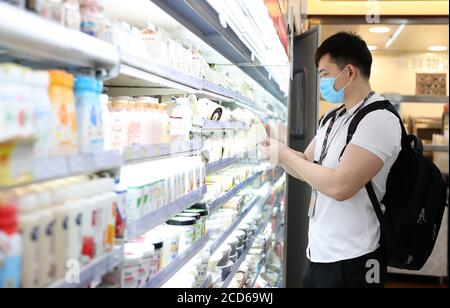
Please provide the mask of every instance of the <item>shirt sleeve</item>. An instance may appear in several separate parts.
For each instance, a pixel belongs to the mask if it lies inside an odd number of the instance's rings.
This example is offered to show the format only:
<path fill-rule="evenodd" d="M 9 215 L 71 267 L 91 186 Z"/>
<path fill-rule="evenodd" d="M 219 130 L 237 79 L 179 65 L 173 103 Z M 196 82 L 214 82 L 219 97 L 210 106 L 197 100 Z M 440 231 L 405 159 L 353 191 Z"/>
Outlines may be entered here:
<path fill-rule="evenodd" d="M 385 110 L 377 110 L 367 115 L 360 123 L 356 131 L 350 144 L 353 144 L 365 149 L 377 156 L 385 163 L 387 159 L 399 153 L 401 149 L 401 139 L 402 133 L 399 119 L 393 114 Z"/>

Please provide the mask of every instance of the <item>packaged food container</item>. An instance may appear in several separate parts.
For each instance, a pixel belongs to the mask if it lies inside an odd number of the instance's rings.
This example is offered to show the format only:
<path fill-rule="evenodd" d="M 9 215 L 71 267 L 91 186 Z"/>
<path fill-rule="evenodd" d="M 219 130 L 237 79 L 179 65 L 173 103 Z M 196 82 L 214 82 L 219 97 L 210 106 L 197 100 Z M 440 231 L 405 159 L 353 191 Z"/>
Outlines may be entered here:
<path fill-rule="evenodd" d="M 243 246 L 245 235 L 246 237 L 246 233 L 244 231 L 240 230 L 235 230 L 237 231 L 233 232 L 232 236 L 234 236 L 238 239 L 238 243 L 237 246 Z"/>
<path fill-rule="evenodd" d="M 222 272 L 221 273 L 222 281 L 225 281 L 228 277 L 233 269 L 234 263 L 230 261 L 228 261 L 225 265 L 219 266 L 218 265 L 218 270 Z"/>
<path fill-rule="evenodd" d="M 216 252 L 209 258 L 207 267 L 209 272 L 214 273 L 216 270 L 219 263 L 222 258 L 222 254 L 218 252 Z"/>
<path fill-rule="evenodd" d="M 206 233 L 206 222 L 208 215 L 208 211 L 204 209 L 189 209 L 184 211 L 186 213 L 196 213 L 200 214 L 200 220 L 201 232 L 201 236 L 204 236 Z"/>
<path fill-rule="evenodd" d="M 231 236 L 227 239 L 226 243 L 231 247 L 231 250 L 230 255 L 235 255 L 236 253 L 236 249 L 239 241 L 237 237 L 233 236 Z"/>
<path fill-rule="evenodd" d="M 184 217 L 195 218 L 196 222 L 195 221 L 194 232 L 194 241 L 195 241 L 201 238 L 202 234 L 201 216 L 199 213 L 192 213 L 182 212 L 184 213 L 177 214 L 176 218 L 177 217 Z"/>
<path fill-rule="evenodd" d="M 149 275 L 149 279 L 150 279 L 158 273 L 161 269 L 162 253 L 163 245 L 163 241 L 159 239 L 153 239 L 151 241 L 154 247 L 154 253 L 153 258 L 151 264 Z"/>
<path fill-rule="evenodd" d="M 167 225 L 178 232 L 180 236 L 179 239 L 179 254 L 180 254 L 187 250 L 193 244 L 195 237 L 195 226 L 198 219 L 191 217 L 175 217 L 167 222 Z"/>
<path fill-rule="evenodd" d="M 236 250 L 237 252 L 239 258 L 242 254 L 244 250 L 244 246 L 239 246 L 239 248 L 238 246 Z"/>
<path fill-rule="evenodd" d="M 218 253 L 222 254 L 222 257 L 218 264 L 218 266 L 221 266 L 228 263 L 231 250 L 231 248 L 228 244 L 224 244 L 218 248 Z"/>

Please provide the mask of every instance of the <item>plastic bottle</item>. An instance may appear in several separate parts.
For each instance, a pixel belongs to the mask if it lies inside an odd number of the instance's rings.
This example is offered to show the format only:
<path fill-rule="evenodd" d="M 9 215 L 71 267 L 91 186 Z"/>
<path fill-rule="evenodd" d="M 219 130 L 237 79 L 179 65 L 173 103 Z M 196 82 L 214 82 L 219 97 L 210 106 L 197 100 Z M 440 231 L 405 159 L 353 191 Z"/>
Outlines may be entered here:
<path fill-rule="evenodd" d="M 102 136 L 98 136 L 101 130 L 100 111 L 100 104 L 98 94 L 97 95 L 98 87 L 97 80 L 93 78 L 84 76 L 77 76 L 75 83 L 75 92 L 77 112 L 77 119 L 79 131 L 80 151 L 83 153 L 89 153 L 101 151 L 103 150 Z"/>
<path fill-rule="evenodd" d="M 66 27 L 70 29 L 76 30 L 80 30 L 81 18 L 79 1 L 77 0 L 65 0 L 62 6 L 62 17 L 61 24 Z"/>
<path fill-rule="evenodd" d="M 151 265 L 150 271 L 149 278 L 151 278 L 155 275 L 160 272 L 161 268 L 161 258 L 163 246 L 163 242 L 160 238 L 148 237 L 146 234 L 146 240 L 147 242 L 152 244 L 154 248 L 154 253 Z"/>
<path fill-rule="evenodd" d="M 122 242 L 124 238 L 125 226 L 126 215 L 125 215 L 127 200 L 127 187 L 121 183 L 118 178 L 115 182 L 114 192 L 116 195 L 117 201 L 116 214 L 115 229 L 115 233 L 116 241 Z"/>
<path fill-rule="evenodd" d="M 80 183 L 76 183 L 69 187 L 70 191 L 66 205 L 68 213 L 68 243 L 66 247 L 67 249 L 67 260 L 76 261 L 81 262 L 82 240 L 82 226 L 84 209 L 83 206 L 83 200 L 78 197 L 83 195 L 83 187 Z"/>
<path fill-rule="evenodd" d="M 155 119 L 153 111 L 151 107 L 151 98 L 147 97 L 140 97 L 135 99 L 135 103 L 136 117 L 139 120 L 141 128 L 141 133 L 139 141 L 137 143 L 141 145 L 146 145 L 151 144 L 152 140 L 151 129 L 148 128 L 151 127 L 152 123 Z"/>
<path fill-rule="evenodd" d="M 142 269 L 140 272 L 140 283 L 142 286 L 148 281 L 151 274 L 152 274 L 152 270 L 153 262 L 155 251 L 154 245 L 145 240 L 145 238 L 144 238 L 142 243 L 143 263 Z"/>
<path fill-rule="evenodd" d="M 124 211 L 127 222 L 131 222 L 136 221 L 139 217 L 136 208 L 139 201 L 139 191 L 137 187 L 132 183 L 124 170 L 122 170 L 120 180 L 119 186 L 126 187 L 127 191 L 126 200 L 126 206 Z"/>
<path fill-rule="evenodd" d="M 32 109 L 30 77 L 29 75 L 30 71 L 16 64 L 7 64 L 0 64 L 0 106 L 2 111 L 0 115 L 0 142 L 22 137 L 29 137 L 32 132 L 32 128 L 31 124 L 33 109 Z"/>
<path fill-rule="evenodd" d="M 51 208 L 52 204 L 52 196 L 49 190 L 47 190 L 43 185 L 36 185 L 29 188 L 37 195 L 39 214 L 39 239 L 38 243 L 39 259 L 38 283 L 40 287 L 46 287 L 54 280 L 54 263 L 53 254 L 54 250 L 53 246 L 54 240 L 54 227 L 55 219 L 54 214 Z"/>
<path fill-rule="evenodd" d="M 160 112 L 161 132 L 161 143 L 165 144 L 170 143 L 170 118 L 168 114 L 167 108 L 167 104 L 161 103 L 158 107 L 158 108 Z"/>
<path fill-rule="evenodd" d="M 47 15 L 45 17 L 48 19 L 57 23 L 61 23 L 62 22 L 63 4 L 63 0 L 44 0 L 46 3 L 48 11 L 44 13 Z"/>
<path fill-rule="evenodd" d="M 158 229 L 158 231 L 163 241 L 163 245 L 161 261 L 161 269 L 165 268 L 178 256 L 179 252 L 179 247 L 180 233 L 172 228 L 165 226 Z"/>
<path fill-rule="evenodd" d="M 25 67 L 21 67 L 21 73 L 22 77 L 20 83 L 20 91 L 17 102 L 19 109 L 19 124 L 21 131 L 21 136 L 26 138 L 28 137 L 35 136 L 34 114 L 35 102 L 33 97 L 34 93 L 34 74 L 32 70 Z"/>
<path fill-rule="evenodd" d="M 128 145 L 128 135 L 129 119 L 127 109 L 128 111 L 128 105 L 131 100 L 131 97 L 117 97 L 112 99 L 111 104 L 111 148 L 117 150 L 121 150 Z"/>
<path fill-rule="evenodd" d="M 54 234 L 53 244 L 54 252 L 53 250 L 55 268 L 55 272 L 54 276 L 56 280 L 64 277 L 65 273 L 66 262 L 68 258 L 67 251 L 67 247 L 69 239 L 68 227 L 69 219 L 69 209 L 66 205 L 69 197 L 73 198 L 73 195 L 70 195 L 71 192 L 70 187 L 72 179 L 67 179 L 63 180 L 57 181 L 52 184 L 53 187 L 52 192 L 53 207 L 52 207 L 55 219 Z"/>
<path fill-rule="evenodd" d="M 34 117 L 37 139 L 34 148 L 34 157 L 49 157 L 51 153 L 51 147 L 52 143 L 51 138 L 53 136 L 52 125 L 52 109 L 48 89 L 50 80 L 48 72 L 44 71 L 35 71 L 33 74 L 33 87 L 34 109 Z"/>
<path fill-rule="evenodd" d="M 103 22 L 104 0 L 80 0 L 81 26 L 81 31 L 89 35 L 96 37 L 100 37 L 100 32 L 103 27 Z"/>
<path fill-rule="evenodd" d="M 92 181 L 93 191 L 94 195 L 92 196 L 93 200 L 93 207 L 92 209 L 95 216 L 94 217 L 92 226 L 94 233 L 95 253 L 97 257 L 101 256 L 105 253 L 106 237 L 106 230 L 108 226 L 107 215 L 108 210 L 111 206 L 109 203 L 110 199 L 108 197 L 106 193 L 106 185 L 110 186 L 108 181 L 105 186 L 105 179 L 98 178 Z"/>
<path fill-rule="evenodd" d="M 98 123 L 98 119 L 95 111 L 92 113 L 95 104 L 96 90 L 96 81 L 92 78 L 84 76 L 77 76 L 75 80 L 75 92 L 77 115 L 77 119 L 79 130 L 80 151 L 83 153 L 90 153 L 94 147 L 94 138 L 96 126 Z"/>
<path fill-rule="evenodd" d="M 171 115 L 170 120 L 170 127 L 171 131 L 172 141 L 189 141 L 190 137 L 190 134 L 192 130 L 192 111 L 191 107 L 187 98 L 178 98 L 176 106 Z"/>
<path fill-rule="evenodd" d="M 41 10 L 43 10 L 43 2 L 46 2 L 43 0 L 26 0 L 26 9 L 36 13 L 40 14 Z"/>
<path fill-rule="evenodd" d="M 0 142 L 8 141 L 13 138 L 19 134 L 18 126 L 15 120 L 16 119 L 17 107 L 15 96 L 18 91 L 17 89 L 18 87 L 16 80 L 19 80 L 20 73 L 16 65 L 10 64 L 2 64 L 0 67 L 0 90 L 1 98 L 0 104 L 2 112 L 0 114 Z"/>
<path fill-rule="evenodd" d="M 162 113 L 159 108 L 159 103 L 155 102 L 151 104 L 153 113 L 154 115 L 154 120 L 152 123 L 152 136 L 153 144 L 159 144 L 163 143 L 161 139 L 162 133 Z"/>
<path fill-rule="evenodd" d="M 96 229 L 99 222 L 97 218 L 98 212 L 97 214 L 98 201 L 97 201 L 99 189 L 98 184 L 98 180 L 93 180 L 80 183 L 80 188 L 83 192 L 83 194 L 79 196 L 80 206 L 82 209 L 82 216 L 81 232 L 82 242 L 80 254 L 81 254 L 81 261 L 84 266 L 95 258 L 99 252 L 99 248 L 96 241 Z"/>
<path fill-rule="evenodd" d="M 100 117 L 102 125 L 103 141 L 103 150 L 106 151 L 112 150 L 112 124 L 111 113 L 108 106 L 109 104 L 109 99 L 108 95 L 102 94 L 100 98 L 100 103 L 101 117 Z"/>
<path fill-rule="evenodd" d="M 144 196 L 143 191 L 142 179 L 138 175 L 134 166 L 130 166 L 121 170 L 121 184 L 125 187 L 127 187 L 127 200 L 125 212 L 126 216 L 127 222 L 131 222 L 135 221 L 140 218 L 142 214 L 141 209 L 143 201 Z"/>
<path fill-rule="evenodd" d="M 21 268 L 21 238 L 18 232 L 17 223 L 17 212 L 15 206 L 11 205 L 0 206 L 0 288 L 19 288 L 20 284 Z"/>
<path fill-rule="evenodd" d="M 159 135 L 157 139 L 156 137 L 155 123 L 159 121 L 159 118 L 157 117 L 155 105 L 158 100 L 151 97 L 141 97 L 136 100 L 137 105 L 138 103 L 142 109 L 142 137 L 141 144 L 147 145 L 159 143 Z"/>
<path fill-rule="evenodd" d="M 104 148 L 104 142 L 105 136 L 104 138 L 105 133 L 104 129 L 102 108 L 103 86 L 103 82 L 99 80 L 96 81 L 97 85 L 96 90 L 95 108 L 97 115 L 97 116 L 99 123 L 97 126 L 95 139 L 97 142 L 95 149 L 95 151 L 102 151 Z"/>
<path fill-rule="evenodd" d="M 141 140 L 142 136 L 142 126 L 141 107 L 136 104 L 135 100 L 130 100 L 128 106 L 128 110 L 127 108 L 129 120 L 128 127 L 128 137 L 127 146 L 133 146 L 140 145 L 142 144 Z"/>
<path fill-rule="evenodd" d="M 122 271 L 121 288 L 137 288 L 139 285 L 139 269 L 141 266 L 143 254 L 138 248 L 137 250 L 135 245 L 132 249 L 132 246 L 126 245 L 124 265 Z"/>
<path fill-rule="evenodd" d="M 35 288 L 39 287 L 38 277 L 39 261 L 39 230 L 40 218 L 37 210 L 38 208 L 38 200 L 36 195 L 32 193 L 28 193 L 26 194 L 17 196 L 17 202 L 19 214 L 18 218 L 19 224 L 19 231 L 22 236 L 23 246 L 22 260 L 21 283 L 21 288 Z"/>
<path fill-rule="evenodd" d="M 142 261 L 139 265 L 138 276 L 138 287 L 143 287 L 147 281 L 150 276 L 150 272 L 152 269 L 152 263 L 154 256 L 154 248 L 153 244 L 148 242 L 144 236 L 134 239 L 126 244 L 125 250 L 128 252 L 133 251 L 142 254 Z"/>
<path fill-rule="evenodd" d="M 115 184 L 114 180 L 110 178 L 105 178 L 104 182 L 105 194 L 104 192 L 105 206 L 105 219 L 106 225 L 105 234 L 106 232 L 105 239 L 106 239 L 105 244 L 105 248 L 106 252 L 111 252 L 115 244 L 116 233 L 115 232 L 116 228 L 117 210 L 117 196 L 114 192 Z"/>
<path fill-rule="evenodd" d="M 73 88 L 73 76 L 63 71 L 50 71 L 50 85 L 49 92 L 52 105 L 53 130 L 54 134 L 51 139 L 55 142 L 52 147 L 52 154 L 56 156 L 76 154 L 78 147 L 78 139 L 77 120 Z"/>

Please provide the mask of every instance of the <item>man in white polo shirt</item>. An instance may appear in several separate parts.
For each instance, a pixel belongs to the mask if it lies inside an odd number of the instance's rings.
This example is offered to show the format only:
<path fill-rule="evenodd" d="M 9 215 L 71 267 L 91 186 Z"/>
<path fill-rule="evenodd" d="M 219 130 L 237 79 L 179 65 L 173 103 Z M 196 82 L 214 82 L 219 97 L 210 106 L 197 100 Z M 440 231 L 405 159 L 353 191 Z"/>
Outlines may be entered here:
<path fill-rule="evenodd" d="M 320 126 L 316 136 L 303 154 L 286 147 L 285 134 L 279 134 L 280 138 L 274 134 L 274 129 L 269 130 L 270 138 L 261 150 L 272 156 L 277 155 L 279 164 L 292 176 L 306 182 L 312 186 L 313 192 L 310 208 L 309 241 L 307 252 L 308 261 L 304 273 L 304 286 L 310 288 L 333 287 L 349 288 L 356 287 L 383 287 L 387 272 L 384 254 L 380 246 L 380 225 L 364 185 L 372 180 L 380 203 L 385 194 L 388 174 L 401 149 L 401 128 L 398 118 L 388 111 L 381 110 L 370 113 L 360 123 L 349 145 L 340 158 L 342 152 L 345 147 L 349 125 L 355 114 L 365 106 L 385 99 L 372 90 L 370 83 L 372 56 L 365 42 L 358 35 L 342 32 L 328 38 L 316 52 L 316 61 L 321 79 L 320 84 L 322 97 L 329 102 L 342 105 L 342 109 Z M 375 275 L 381 279 L 370 279 L 373 264 L 378 264 L 381 272 Z"/>

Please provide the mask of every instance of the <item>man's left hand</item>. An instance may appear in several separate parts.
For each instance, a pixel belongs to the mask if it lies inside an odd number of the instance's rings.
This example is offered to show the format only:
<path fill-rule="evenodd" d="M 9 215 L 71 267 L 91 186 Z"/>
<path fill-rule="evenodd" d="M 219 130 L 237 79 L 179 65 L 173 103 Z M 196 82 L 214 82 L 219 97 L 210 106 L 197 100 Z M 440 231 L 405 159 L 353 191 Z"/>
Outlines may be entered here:
<path fill-rule="evenodd" d="M 266 158 L 270 160 L 271 164 L 275 166 L 281 164 L 283 160 L 284 155 L 288 149 L 286 145 L 274 139 L 271 139 L 267 138 L 259 147 L 259 151 L 263 154 L 264 158 Z"/>

